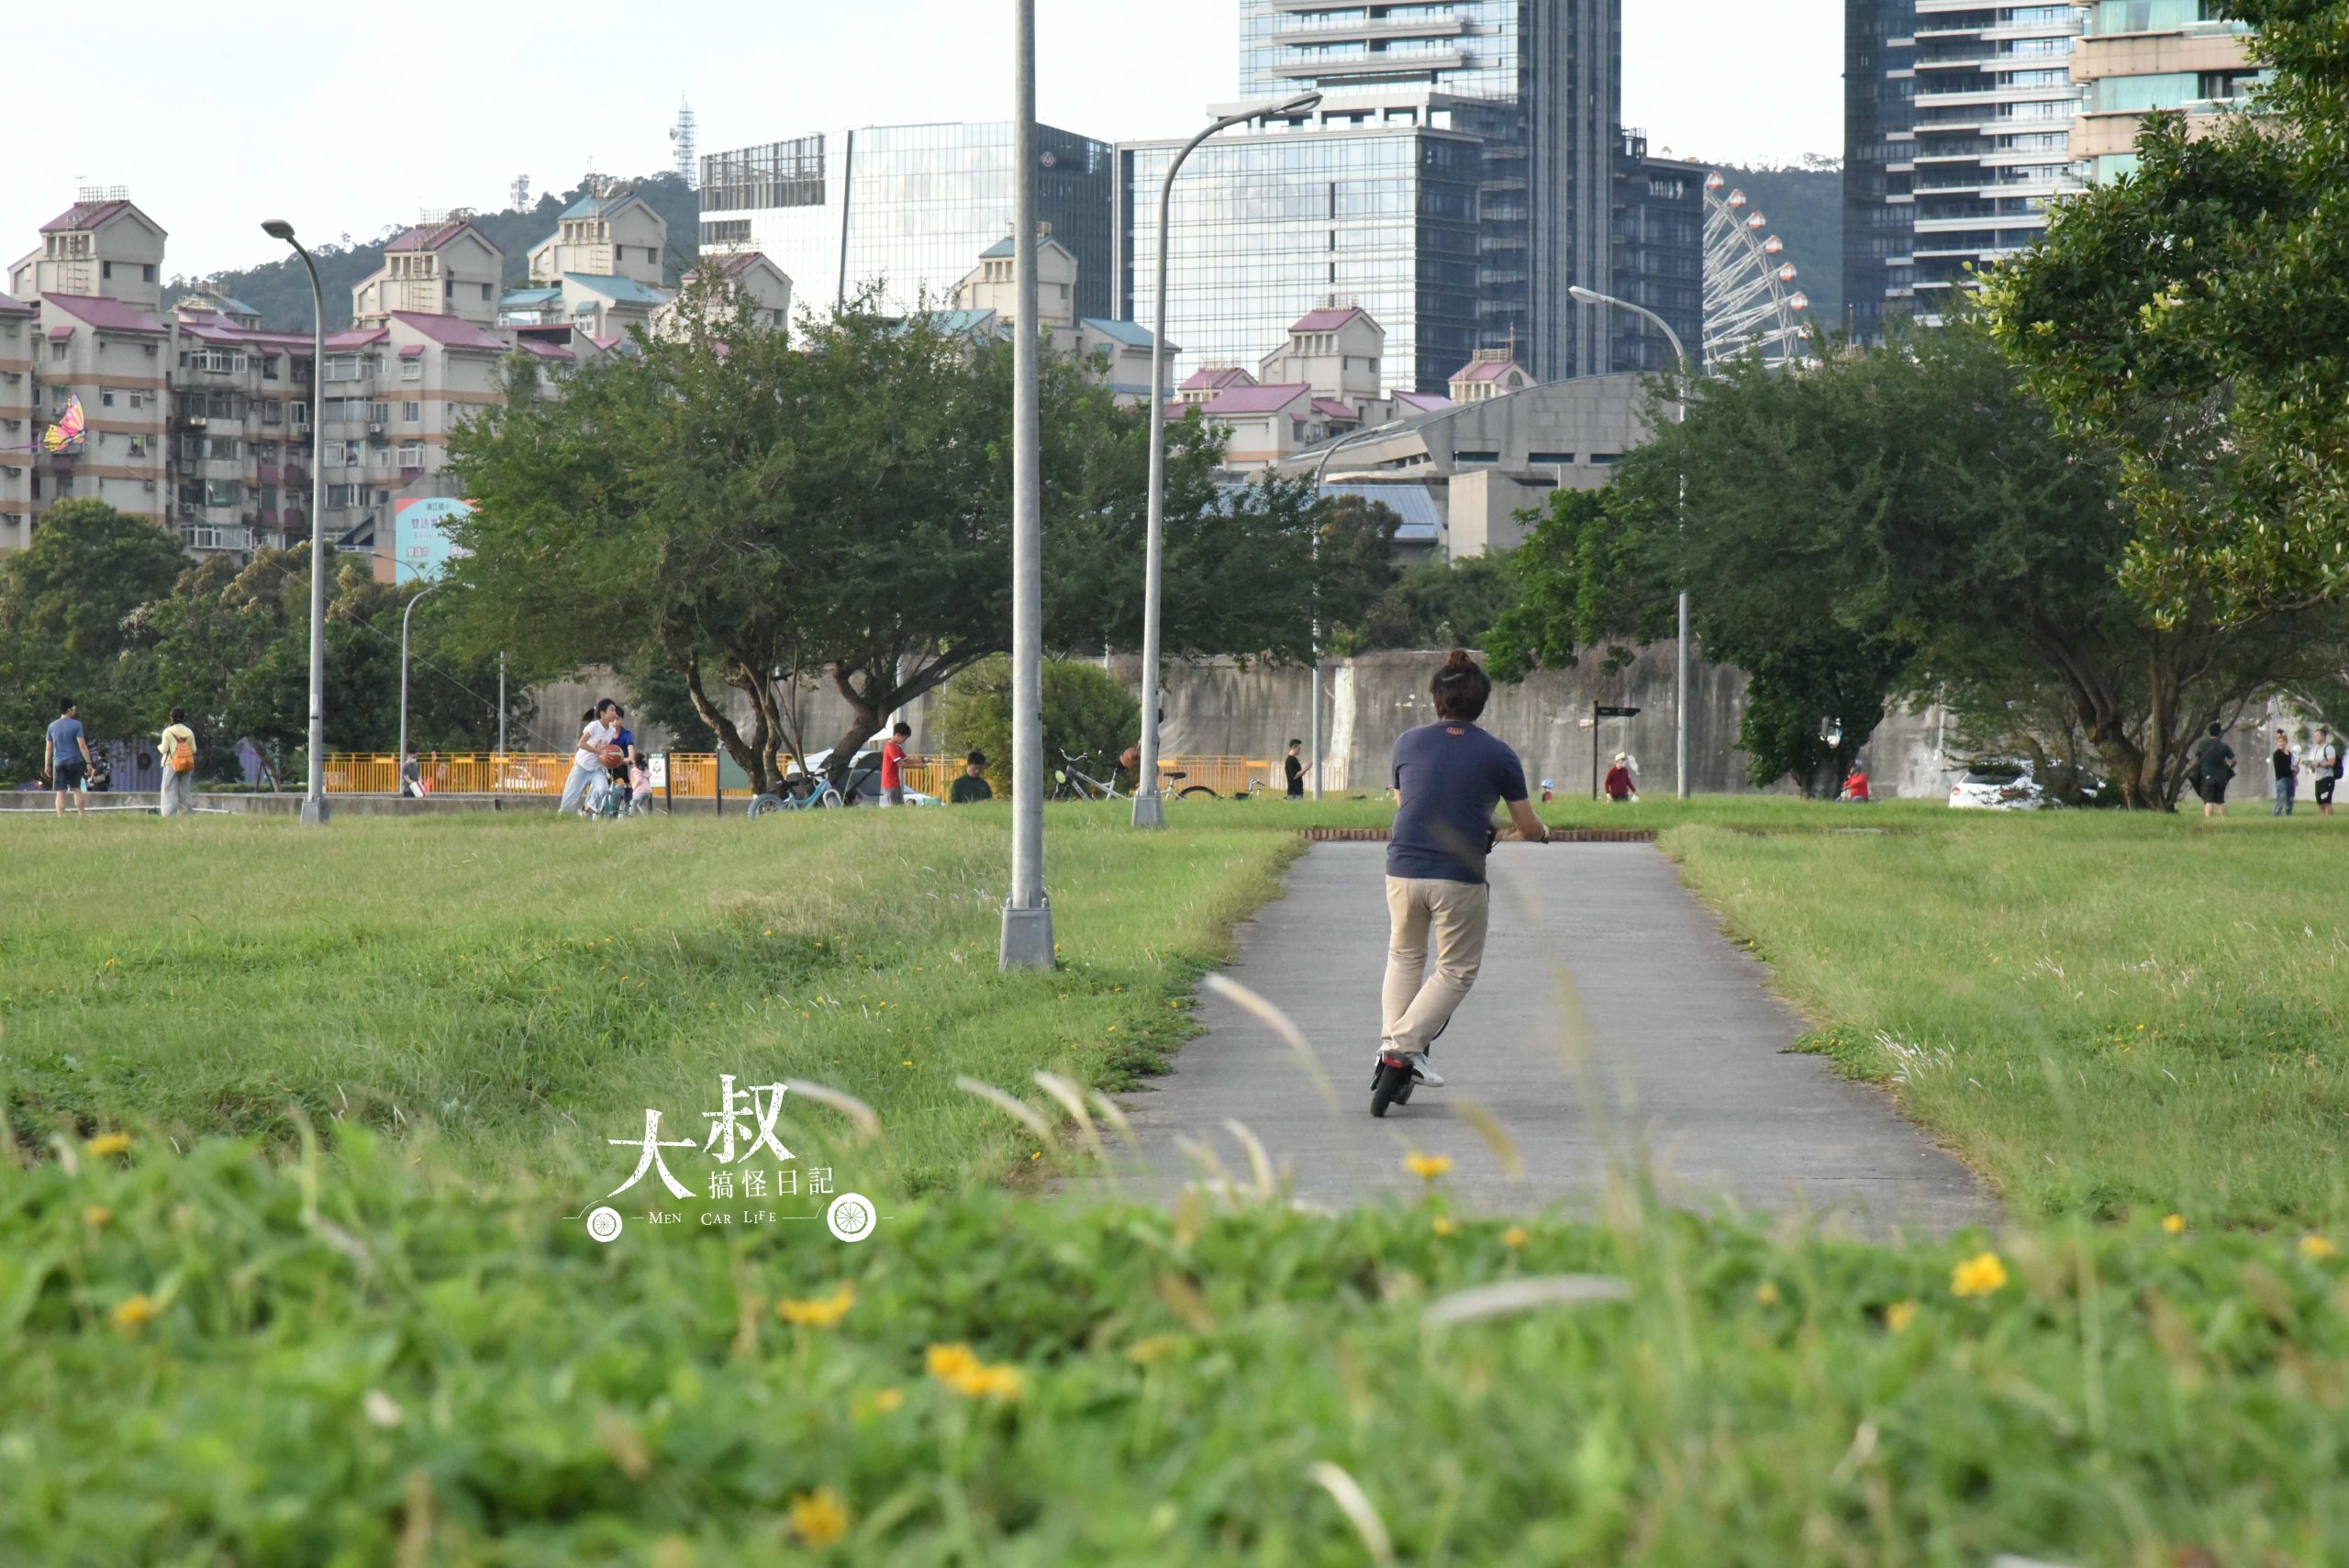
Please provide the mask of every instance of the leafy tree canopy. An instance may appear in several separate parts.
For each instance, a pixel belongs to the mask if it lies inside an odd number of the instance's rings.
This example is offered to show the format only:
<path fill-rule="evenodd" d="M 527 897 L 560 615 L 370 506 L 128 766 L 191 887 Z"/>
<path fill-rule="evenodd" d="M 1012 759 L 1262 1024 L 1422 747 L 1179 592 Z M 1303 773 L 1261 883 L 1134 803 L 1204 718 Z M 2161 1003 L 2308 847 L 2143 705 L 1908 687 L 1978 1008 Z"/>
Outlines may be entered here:
<path fill-rule="evenodd" d="M 2349 5 L 2341 0 L 2226 0 L 2225 13 L 2255 25 L 2254 53 L 2276 75 L 2251 109 L 2198 139 L 2176 114 L 2148 117 L 2134 172 L 2069 199 L 2055 210 L 2043 242 L 1994 271 L 1984 291 L 1992 328 L 2038 395 L 2078 439 L 2113 452 L 2133 523 L 2122 580 L 2169 624 L 2202 616 L 2230 624 L 2342 595 L 2349 587 Z"/>

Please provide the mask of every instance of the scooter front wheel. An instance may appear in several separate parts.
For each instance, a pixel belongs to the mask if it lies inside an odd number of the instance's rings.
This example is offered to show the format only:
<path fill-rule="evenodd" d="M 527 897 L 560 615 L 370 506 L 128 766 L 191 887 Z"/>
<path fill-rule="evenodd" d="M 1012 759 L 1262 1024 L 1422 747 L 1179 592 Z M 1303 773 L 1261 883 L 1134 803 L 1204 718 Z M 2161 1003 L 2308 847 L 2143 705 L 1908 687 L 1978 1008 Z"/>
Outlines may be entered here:
<path fill-rule="evenodd" d="M 1384 1118 L 1392 1104 L 1407 1103 L 1414 1082 L 1410 1066 L 1382 1058 L 1375 1073 L 1371 1109 L 1374 1118 Z"/>

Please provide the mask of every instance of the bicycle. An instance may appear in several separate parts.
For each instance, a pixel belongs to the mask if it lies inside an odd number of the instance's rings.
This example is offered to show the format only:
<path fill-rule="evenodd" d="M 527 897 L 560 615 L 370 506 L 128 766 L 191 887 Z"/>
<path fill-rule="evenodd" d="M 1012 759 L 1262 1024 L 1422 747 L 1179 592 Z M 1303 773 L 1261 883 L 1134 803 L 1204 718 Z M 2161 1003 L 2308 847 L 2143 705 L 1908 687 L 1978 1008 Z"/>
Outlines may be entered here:
<path fill-rule="evenodd" d="M 1072 756 L 1063 750 L 1061 753 L 1064 767 L 1054 771 L 1055 786 L 1052 800 L 1101 800 L 1130 798 L 1116 786 L 1114 767 L 1108 782 L 1084 773 L 1077 764 L 1093 761 L 1092 752 Z M 1160 785 L 1156 793 L 1160 798 L 1218 798 L 1218 792 L 1208 785 L 1198 784 L 1178 787 L 1188 773 L 1181 770 L 1162 772 Z"/>
<path fill-rule="evenodd" d="M 796 789 L 790 782 L 785 782 L 781 794 L 763 794 L 752 798 L 746 813 L 752 820 L 775 812 L 842 809 L 846 803 L 840 792 L 819 774 L 798 782 Z"/>

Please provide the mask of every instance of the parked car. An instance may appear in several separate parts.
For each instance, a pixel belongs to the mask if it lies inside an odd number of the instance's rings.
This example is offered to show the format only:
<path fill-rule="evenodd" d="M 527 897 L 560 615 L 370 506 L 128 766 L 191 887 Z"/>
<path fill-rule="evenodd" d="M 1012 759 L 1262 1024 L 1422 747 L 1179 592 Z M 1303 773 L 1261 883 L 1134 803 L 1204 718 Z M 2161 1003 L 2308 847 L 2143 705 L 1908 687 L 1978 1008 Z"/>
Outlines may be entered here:
<path fill-rule="evenodd" d="M 2013 810 L 2037 810 L 2053 804 L 2026 762 L 1985 762 L 1970 765 L 1951 787 L 1948 805 L 1953 808 Z"/>
<path fill-rule="evenodd" d="M 881 795 L 880 772 L 882 745 L 887 739 L 886 732 L 871 738 L 856 753 L 841 785 L 841 795 L 847 806 L 879 806 Z M 804 761 L 807 771 L 819 774 L 826 770 L 834 749 L 829 748 L 808 755 Z M 941 804 L 939 798 L 907 787 L 904 793 L 907 806 L 934 806 Z M 795 780 L 802 775 L 802 763 L 795 762 L 786 764 L 785 777 Z"/>

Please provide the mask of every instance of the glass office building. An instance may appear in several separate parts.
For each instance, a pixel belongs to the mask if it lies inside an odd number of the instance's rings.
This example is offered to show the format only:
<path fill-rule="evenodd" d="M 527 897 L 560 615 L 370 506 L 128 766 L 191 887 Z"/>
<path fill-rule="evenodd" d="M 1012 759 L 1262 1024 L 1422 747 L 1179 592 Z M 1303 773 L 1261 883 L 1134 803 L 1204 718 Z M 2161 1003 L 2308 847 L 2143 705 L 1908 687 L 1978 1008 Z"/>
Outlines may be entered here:
<path fill-rule="evenodd" d="M 1530 370 L 1547 379 L 1607 371 L 1607 331 L 1586 326 L 1566 292 L 1575 284 L 1612 293 L 1612 206 L 1617 190 L 1616 145 L 1620 117 L 1620 0 L 1435 0 L 1378 6 L 1312 0 L 1241 0 L 1241 92 L 1251 100 L 1280 100 L 1311 89 L 1326 95 L 1315 120 L 1322 128 L 1407 125 L 1468 134 L 1479 140 L 1476 339 L 1485 347 L 1514 345 Z"/>
<path fill-rule="evenodd" d="M 1905 315 L 1910 298 L 1914 161 L 1914 0 L 1846 0 L 1842 290 L 1850 315 L 1848 323 L 1830 323 L 1868 341 L 1881 337 L 1887 307 Z"/>
<path fill-rule="evenodd" d="M 1913 0 L 1914 153 L 1911 281 L 1914 316 L 1936 323 L 1956 308 L 1956 296 L 1983 265 L 2032 243 L 2045 230 L 2047 206 L 2083 186 L 2083 173 L 2071 150 L 2072 128 L 2081 101 L 2069 67 L 2082 17 L 2070 4 L 1997 5 L 1975 0 Z"/>
<path fill-rule="evenodd" d="M 1012 125 L 951 123 L 863 128 L 708 155 L 702 161 L 701 241 L 706 249 L 758 249 L 792 277 L 797 298 L 819 307 L 880 284 L 888 308 L 909 312 L 923 297 L 939 304 L 976 266 L 979 254 L 1010 232 L 1015 206 Z M 1114 269 L 1112 150 L 1107 143 L 1043 126 L 1039 192 L 1041 218 L 1078 261 L 1079 316 L 1111 316 Z"/>
<path fill-rule="evenodd" d="M 1184 166 L 1171 206 L 1167 338 L 1177 347 L 1176 378 L 1209 363 L 1254 369 L 1263 356 L 1286 344 L 1292 323 L 1331 300 L 1361 306 L 1385 328 L 1388 384 L 1440 393 L 1476 347 L 1478 265 L 1477 193 L 1482 148 L 1474 137 L 1401 123 L 1227 135 L 1202 145 Z M 1130 318 L 1147 324 L 1154 318 L 1158 198 L 1169 159 L 1181 144 L 1139 144 L 1119 149 L 1120 285 Z"/>
<path fill-rule="evenodd" d="M 1669 324 L 1689 355 L 1702 355 L 1704 323 L 1704 181 L 1709 171 L 1701 164 L 1652 155 L 1643 132 L 1625 130 L 1619 150 L 1612 265 L 1616 295 L 1654 311 Z M 1609 310 L 1605 317 L 1609 363 L 1615 372 L 1669 372 L 1676 367 L 1670 339 L 1631 311 Z"/>

